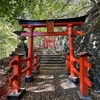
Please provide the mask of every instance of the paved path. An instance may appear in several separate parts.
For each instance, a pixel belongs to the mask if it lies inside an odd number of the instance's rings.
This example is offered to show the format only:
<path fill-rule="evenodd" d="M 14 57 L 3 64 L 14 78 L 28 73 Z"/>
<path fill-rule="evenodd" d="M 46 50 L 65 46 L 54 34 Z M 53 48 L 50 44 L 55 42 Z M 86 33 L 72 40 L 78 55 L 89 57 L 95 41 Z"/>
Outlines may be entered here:
<path fill-rule="evenodd" d="M 29 84 L 23 83 L 23 87 L 27 88 L 26 89 L 26 92 L 23 97 L 22 100 L 79 100 L 76 92 L 77 90 L 76 84 L 75 86 L 68 78 L 65 73 L 65 72 L 64 68 L 63 70 L 41 70 L 39 74 L 35 76 L 34 75 L 34 80 L 33 82 Z"/>

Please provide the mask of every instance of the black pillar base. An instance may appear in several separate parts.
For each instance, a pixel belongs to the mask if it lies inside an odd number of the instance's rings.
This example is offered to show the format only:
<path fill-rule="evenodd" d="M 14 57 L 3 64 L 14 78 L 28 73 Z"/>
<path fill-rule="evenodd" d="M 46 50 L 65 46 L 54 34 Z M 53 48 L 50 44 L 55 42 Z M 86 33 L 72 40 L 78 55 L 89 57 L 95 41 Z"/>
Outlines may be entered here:
<path fill-rule="evenodd" d="M 31 83 L 33 80 L 33 75 L 29 76 L 26 75 L 25 78 L 25 82 L 27 83 Z"/>
<path fill-rule="evenodd" d="M 89 96 L 84 97 L 79 93 L 81 92 L 77 91 L 78 96 L 80 100 L 94 100 Z"/>
<path fill-rule="evenodd" d="M 8 93 L 7 100 L 20 100 L 22 96 L 25 92 L 25 89 L 23 88 L 21 88 L 18 93 L 13 93 L 12 91 L 9 95 Z"/>
<path fill-rule="evenodd" d="M 79 78 L 77 77 L 73 77 L 70 75 L 69 77 L 70 81 L 74 83 L 74 84 L 78 84 L 79 82 Z"/>
<path fill-rule="evenodd" d="M 38 74 L 40 72 L 38 71 L 32 71 L 32 74 Z"/>
<path fill-rule="evenodd" d="M 66 75 L 70 75 L 70 72 L 66 71 Z"/>

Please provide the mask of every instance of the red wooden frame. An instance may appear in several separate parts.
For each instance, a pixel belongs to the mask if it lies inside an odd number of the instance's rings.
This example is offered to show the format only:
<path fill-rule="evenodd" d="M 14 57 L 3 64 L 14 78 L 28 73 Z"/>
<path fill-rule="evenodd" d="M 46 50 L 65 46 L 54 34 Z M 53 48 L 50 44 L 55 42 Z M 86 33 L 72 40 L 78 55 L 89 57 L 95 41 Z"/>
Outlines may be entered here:
<path fill-rule="evenodd" d="M 85 97 L 89 96 L 88 95 L 88 88 L 89 86 L 92 87 L 92 82 L 89 80 L 88 75 L 88 68 L 91 68 L 92 67 L 91 63 L 88 62 L 88 56 L 86 55 L 89 55 L 85 52 L 83 52 L 79 54 L 80 58 L 79 59 L 74 57 L 72 58 L 74 59 L 72 59 L 74 63 L 77 62 L 75 63 L 79 63 L 80 69 L 80 71 L 79 71 L 75 68 L 70 66 L 71 64 L 70 60 L 69 53 L 66 55 L 67 59 L 66 58 L 67 70 L 68 72 L 72 74 L 70 75 L 74 75 L 77 74 L 79 76 L 80 80 L 80 94 Z"/>

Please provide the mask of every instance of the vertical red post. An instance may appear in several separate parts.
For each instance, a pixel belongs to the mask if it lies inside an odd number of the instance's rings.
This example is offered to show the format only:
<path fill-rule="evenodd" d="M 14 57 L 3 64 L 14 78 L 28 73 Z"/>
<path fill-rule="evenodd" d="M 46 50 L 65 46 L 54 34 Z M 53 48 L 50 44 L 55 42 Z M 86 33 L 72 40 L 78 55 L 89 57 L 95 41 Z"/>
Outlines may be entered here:
<path fill-rule="evenodd" d="M 29 38 L 29 44 L 28 51 L 28 55 L 29 59 L 27 65 L 29 68 L 29 70 L 27 72 L 27 76 L 30 76 L 32 72 L 32 65 L 33 53 L 33 35 L 34 27 L 30 27 L 30 34 L 31 34 Z"/>
<path fill-rule="evenodd" d="M 52 48 L 52 40 L 49 36 L 48 41 L 48 48 Z"/>
<path fill-rule="evenodd" d="M 44 40 L 45 48 L 48 48 L 48 38 L 45 38 Z"/>
<path fill-rule="evenodd" d="M 37 70 L 37 54 L 34 54 L 34 67 L 33 68 L 35 73 Z"/>
<path fill-rule="evenodd" d="M 48 38 L 46 38 L 46 48 L 48 48 Z"/>
<path fill-rule="evenodd" d="M 55 48 L 55 38 L 52 38 L 52 48 Z"/>
<path fill-rule="evenodd" d="M 71 76 L 74 77 L 75 75 L 75 73 L 73 71 L 74 65 L 75 67 L 73 59 L 74 57 L 74 42 L 72 32 L 73 32 L 73 28 L 72 24 L 68 24 L 68 30 L 69 34 L 68 32 L 69 44 L 69 50 L 70 62 L 70 66 Z"/>
<path fill-rule="evenodd" d="M 69 53 L 67 53 L 66 56 L 66 71 L 69 75 L 70 71 L 70 60 Z"/>
<path fill-rule="evenodd" d="M 86 55 L 82 55 L 84 56 L 80 56 L 80 92 L 82 96 L 88 96 L 88 86 L 85 81 L 85 78 L 89 77 L 88 76 L 88 66 L 87 68 L 84 62 L 89 60 L 88 59 Z"/>
<path fill-rule="evenodd" d="M 13 76 L 16 76 L 16 78 L 13 82 L 13 91 L 14 93 L 18 93 L 20 85 L 21 85 L 21 65 L 20 60 L 21 62 L 21 57 L 19 56 L 14 56 L 14 60 L 17 61 L 17 64 L 14 65 L 13 70 Z"/>
<path fill-rule="evenodd" d="M 56 45 L 55 41 L 56 43 L 55 37 L 54 40 L 54 49 Z"/>

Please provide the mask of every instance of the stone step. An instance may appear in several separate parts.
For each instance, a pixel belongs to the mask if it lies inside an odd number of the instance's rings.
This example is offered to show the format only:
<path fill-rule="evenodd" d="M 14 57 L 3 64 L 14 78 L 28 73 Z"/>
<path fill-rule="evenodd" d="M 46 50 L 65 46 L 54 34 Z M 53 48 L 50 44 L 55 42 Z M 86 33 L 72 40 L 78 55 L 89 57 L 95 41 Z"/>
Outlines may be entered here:
<path fill-rule="evenodd" d="M 39 56 L 39 59 L 62 59 L 62 56 Z"/>
<path fill-rule="evenodd" d="M 67 65 L 63 64 L 39 64 L 40 68 L 43 67 L 65 67 Z"/>
<path fill-rule="evenodd" d="M 61 56 L 61 54 L 49 54 L 51 53 L 43 54 L 42 52 L 38 54 L 39 56 L 43 55 L 43 56 L 47 55 L 46 56 L 50 55 L 51 56 L 56 55 L 57 56 Z"/>
<path fill-rule="evenodd" d="M 40 67 L 40 70 L 65 70 L 65 67 Z"/>
<path fill-rule="evenodd" d="M 59 60 L 61 61 L 39 61 L 40 64 L 64 64 L 66 62 Z"/>
<path fill-rule="evenodd" d="M 39 61 L 62 61 L 64 59 L 60 58 L 40 58 Z"/>
<path fill-rule="evenodd" d="M 37 55 L 40 57 L 58 57 L 63 55 L 48 55 L 44 54 L 46 55 Z"/>

